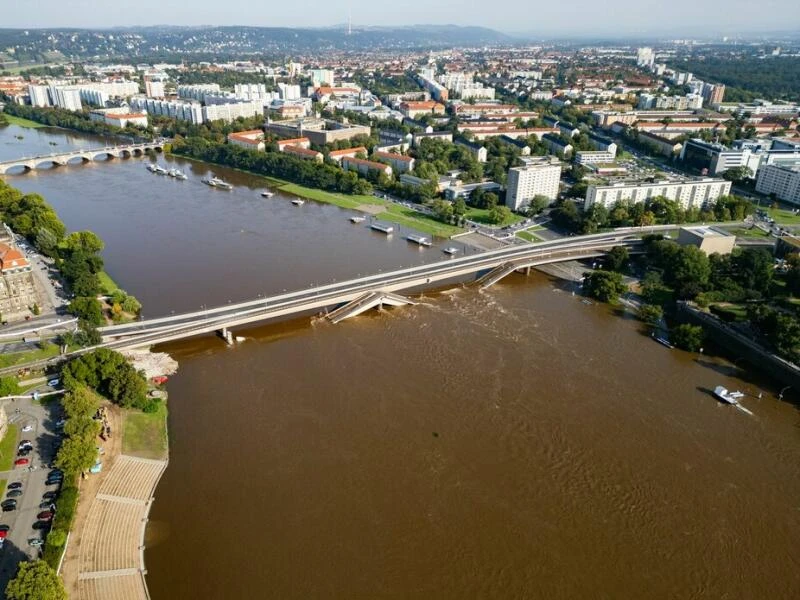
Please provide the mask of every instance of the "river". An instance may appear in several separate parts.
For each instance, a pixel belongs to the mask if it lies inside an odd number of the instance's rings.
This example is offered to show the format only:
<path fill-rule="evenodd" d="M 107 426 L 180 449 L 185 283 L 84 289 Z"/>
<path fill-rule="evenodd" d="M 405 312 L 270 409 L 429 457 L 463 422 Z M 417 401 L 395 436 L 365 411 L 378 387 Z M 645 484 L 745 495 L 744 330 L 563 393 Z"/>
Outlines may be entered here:
<path fill-rule="evenodd" d="M 514 276 L 484 293 L 466 287 L 425 296 L 419 305 L 370 314 L 336 325 L 302 319 L 243 331 L 247 341 L 230 349 L 213 337 L 166 346 L 182 368 L 170 382 L 170 465 L 158 488 L 147 534 L 147 578 L 153 600 L 188 598 L 795 598 L 800 596 L 800 570 L 796 556 L 800 532 L 800 419 L 795 405 L 777 401 L 773 383 L 719 359 L 667 350 L 642 334 L 640 325 L 605 306 L 583 304 L 566 284 L 536 275 Z M 395 236 L 390 240 L 348 222 L 349 211 L 310 202 L 295 208 L 286 198 L 260 199 L 258 179 L 216 167 L 178 162 L 191 178 L 183 183 L 147 173 L 139 159 L 7 178 L 14 186 L 46 196 L 70 228 L 90 228 L 105 239 L 107 269 L 155 315 L 443 257 L 438 248 L 420 250 Z M 743 401 L 754 417 L 718 403 L 707 392 L 718 384 L 750 394 Z M 230 195 L 196 183 L 208 170 L 237 185 Z"/>

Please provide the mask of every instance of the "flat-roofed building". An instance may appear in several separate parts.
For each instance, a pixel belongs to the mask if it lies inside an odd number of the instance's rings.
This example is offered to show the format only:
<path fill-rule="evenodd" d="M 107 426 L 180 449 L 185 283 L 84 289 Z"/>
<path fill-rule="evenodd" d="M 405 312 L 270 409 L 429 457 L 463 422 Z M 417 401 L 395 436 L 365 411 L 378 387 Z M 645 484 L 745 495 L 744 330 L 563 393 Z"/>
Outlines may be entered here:
<path fill-rule="evenodd" d="M 506 206 L 515 211 L 519 210 L 528 204 L 537 195 L 545 196 L 552 201 L 556 199 L 558 195 L 561 173 L 561 167 L 557 161 L 546 158 L 530 158 L 525 167 L 514 167 L 509 170 L 507 180 Z"/>
<path fill-rule="evenodd" d="M 800 161 L 793 164 L 768 164 L 764 165 L 759 169 L 758 176 L 756 183 L 756 191 L 763 194 L 772 195 L 781 200 L 796 205 L 800 205 Z"/>
<path fill-rule="evenodd" d="M 394 153 L 377 151 L 373 153 L 373 158 L 378 161 L 389 164 L 392 168 L 394 172 L 401 173 L 409 172 L 414 170 L 416 162 L 415 158 Z"/>
<path fill-rule="evenodd" d="M 730 254 L 734 248 L 736 237 L 720 229 L 706 226 L 699 227 L 680 227 L 677 241 L 679 245 L 692 245 L 697 247 L 707 255 L 716 253 L 723 255 Z"/>
<path fill-rule="evenodd" d="M 714 203 L 721 196 L 730 194 L 731 182 L 726 180 L 711 178 L 689 178 L 691 179 L 670 180 L 651 182 L 622 182 L 606 185 L 590 185 L 587 190 L 583 209 L 588 210 L 593 204 L 598 203 L 607 208 L 614 206 L 618 202 L 640 203 L 657 196 L 662 196 L 676 201 L 685 209 L 706 207 Z"/>

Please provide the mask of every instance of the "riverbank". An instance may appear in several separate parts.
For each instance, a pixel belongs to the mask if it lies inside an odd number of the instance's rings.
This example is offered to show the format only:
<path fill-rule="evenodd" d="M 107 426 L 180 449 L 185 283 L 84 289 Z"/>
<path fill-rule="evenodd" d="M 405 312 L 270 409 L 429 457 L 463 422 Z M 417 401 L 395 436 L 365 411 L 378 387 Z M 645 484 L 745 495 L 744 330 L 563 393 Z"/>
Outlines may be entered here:
<path fill-rule="evenodd" d="M 362 210 L 367 207 L 377 207 L 382 210 L 364 210 L 384 220 L 396 223 L 436 237 L 447 238 L 465 231 L 464 229 L 438 221 L 434 217 L 423 214 L 411 208 L 373 196 L 365 195 L 350 195 L 312 188 L 277 178 L 258 174 L 250 171 L 177 154 L 172 155 L 179 158 L 203 164 L 219 166 L 237 171 L 261 178 L 269 184 L 276 190 L 303 198 L 334 205 L 344 209 L 357 210 Z"/>
<path fill-rule="evenodd" d="M 47 125 L 40 123 L 27 119 L 6 113 L 3 113 L 8 125 L 16 125 L 22 127 L 35 129 L 48 127 Z"/>
<path fill-rule="evenodd" d="M 116 597 L 137 600 L 150 599 L 145 580 L 144 551 L 145 530 L 156 487 L 168 464 L 167 406 L 163 401 L 156 412 L 148 413 L 106 405 L 112 436 L 103 449 L 103 472 L 82 481 L 76 517 L 60 571 L 71 598 L 101 599 Z"/>

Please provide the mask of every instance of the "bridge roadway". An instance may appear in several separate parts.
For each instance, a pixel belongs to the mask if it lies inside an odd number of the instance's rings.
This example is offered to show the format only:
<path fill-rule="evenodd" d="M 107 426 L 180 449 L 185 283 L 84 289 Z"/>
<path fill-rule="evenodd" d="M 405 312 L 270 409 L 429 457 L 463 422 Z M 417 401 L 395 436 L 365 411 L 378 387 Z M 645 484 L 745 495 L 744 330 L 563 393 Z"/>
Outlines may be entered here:
<path fill-rule="evenodd" d="M 438 262 L 310 288 L 245 302 L 177 315 L 100 328 L 104 346 L 119 349 L 153 345 L 291 315 L 316 311 L 345 304 L 371 292 L 403 292 L 503 267 L 499 272 L 499 279 L 514 271 L 543 264 L 600 256 L 617 244 L 635 248 L 640 245 L 642 233 L 654 233 L 675 227 L 654 227 L 645 229 L 631 228 L 608 233 L 566 238 L 540 243 L 511 246 L 477 255 L 445 260 Z M 496 283 L 498 278 L 493 278 L 488 284 Z"/>
<path fill-rule="evenodd" d="M 106 159 L 111 158 L 125 158 L 133 156 L 140 156 L 151 150 L 156 151 L 163 150 L 163 142 L 157 141 L 153 142 L 104 147 L 85 150 L 81 149 L 60 153 L 30 157 L 10 161 L 0 162 L 0 176 L 6 173 L 11 169 L 17 167 L 23 167 L 25 173 L 42 167 L 46 165 L 65 166 L 72 160 L 80 157 L 82 164 L 94 161 L 102 157 Z"/>

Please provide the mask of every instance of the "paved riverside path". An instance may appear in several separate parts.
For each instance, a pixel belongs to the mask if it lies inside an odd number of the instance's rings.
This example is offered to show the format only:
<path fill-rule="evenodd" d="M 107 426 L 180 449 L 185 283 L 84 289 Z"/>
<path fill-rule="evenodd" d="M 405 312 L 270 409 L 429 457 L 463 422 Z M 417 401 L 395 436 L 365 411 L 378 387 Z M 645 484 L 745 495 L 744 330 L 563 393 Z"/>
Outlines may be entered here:
<path fill-rule="evenodd" d="M 144 532 L 155 488 L 167 465 L 167 461 L 146 459 L 120 454 L 114 461 L 89 509 L 88 515 L 81 534 L 78 551 L 79 570 L 74 597 L 78 600 L 149 600 L 149 593 L 146 586 L 143 553 Z"/>

